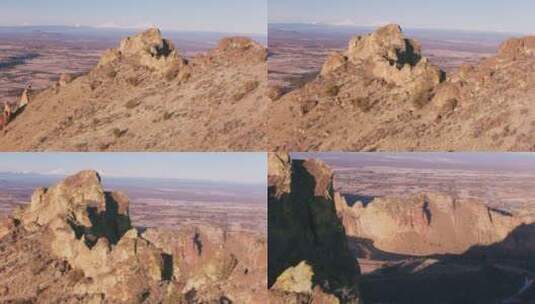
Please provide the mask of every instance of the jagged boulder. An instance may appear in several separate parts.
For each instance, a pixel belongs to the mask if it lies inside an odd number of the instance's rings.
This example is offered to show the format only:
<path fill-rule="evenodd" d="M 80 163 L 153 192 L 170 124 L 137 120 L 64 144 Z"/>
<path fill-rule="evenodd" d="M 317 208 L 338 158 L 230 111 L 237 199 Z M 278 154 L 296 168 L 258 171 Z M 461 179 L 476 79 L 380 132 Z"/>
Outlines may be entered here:
<path fill-rule="evenodd" d="M 145 67 L 164 75 L 174 72 L 179 73 L 180 69 L 186 69 L 187 61 L 179 55 L 173 43 L 168 40 L 163 38 L 159 29 L 153 28 L 132 37 L 127 37 L 121 41 L 119 48 L 108 50 L 101 58 L 97 67 L 105 67 L 113 64 L 119 61 L 127 61 L 137 65 Z"/>
<path fill-rule="evenodd" d="M 269 158 L 270 162 L 268 176 L 269 183 L 268 218 L 269 226 L 268 237 L 270 252 L 268 263 L 268 283 L 272 290 L 287 293 L 294 289 L 311 296 L 312 290 L 316 287 L 323 289 L 326 293 L 335 294 L 346 303 L 358 303 L 357 281 L 359 274 L 359 268 L 349 251 L 344 229 L 337 216 L 333 200 L 332 171 L 323 163 L 316 160 L 291 160 L 288 155 L 272 154 Z M 300 273 L 309 268 L 303 265 L 309 265 L 312 276 L 311 287 L 304 290 L 300 286 L 308 286 L 308 282 L 295 281 L 306 276 L 294 274 L 298 269 Z M 302 266 L 294 268 L 297 264 Z"/>
<path fill-rule="evenodd" d="M 433 89 L 445 79 L 445 73 L 436 66 L 428 61 L 421 53 L 421 47 L 417 41 L 405 38 L 399 25 L 392 24 L 380 28 L 372 33 L 352 38 L 345 52 L 332 54 L 326 61 L 320 74 L 325 77 L 341 68 L 350 64 L 362 67 L 369 75 L 405 89 L 411 98 L 422 104 L 427 102 L 431 98 Z"/>

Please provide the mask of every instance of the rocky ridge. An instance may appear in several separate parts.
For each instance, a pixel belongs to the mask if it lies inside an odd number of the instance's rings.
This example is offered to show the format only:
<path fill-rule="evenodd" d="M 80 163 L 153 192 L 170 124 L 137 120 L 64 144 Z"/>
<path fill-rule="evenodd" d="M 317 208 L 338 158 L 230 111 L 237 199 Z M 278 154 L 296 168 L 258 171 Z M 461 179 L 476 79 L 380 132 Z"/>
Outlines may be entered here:
<path fill-rule="evenodd" d="M 268 262 L 268 280 L 271 303 L 359 303 L 358 288 L 359 267 L 349 251 L 344 229 L 337 216 L 333 200 L 332 173 L 324 163 L 314 160 L 291 160 L 287 154 L 270 154 L 268 168 L 269 196 L 268 220 L 269 224 L 268 243 L 270 250 Z"/>
<path fill-rule="evenodd" d="M 175 231 L 153 229 L 139 230 L 133 227 L 128 214 L 129 202 L 125 194 L 104 191 L 98 174 L 93 171 L 85 171 L 70 177 L 50 188 L 40 188 L 35 191 L 28 206 L 18 209 L 11 216 L 0 223 L 0 302 L 51 303 L 247 303 L 266 300 L 265 279 L 267 249 L 264 237 L 245 233 L 228 233 L 211 227 L 201 227 Z"/>
<path fill-rule="evenodd" d="M 33 150 L 101 151 L 150 150 L 154 151 L 181 150 L 259 150 L 265 147 L 265 122 L 264 113 L 267 103 L 264 97 L 267 51 L 265 47 L 245 37 L 231 37 L 221 40 L 217 47 L 205 53 L 189 58 L 183 57 L 173 43 L 163 37 L 158 29 L 150 29 L 142 33 L 122 40 L 118 48 L 107 51 L 93 70 L 83 76 L 62 75 L 54 87 L 33 94 L 29 106 L 16 116 L 0 139 L 0 150 Z"/>
<path fill-rule="evenodd" d="M 447 195 L 438 193 L 422 193 L 401 197 L 383 197 L 377 198 L 365 205 L 359 201 L 350 207 L 342 195 L 337 195 L 335 199 L 338 213 L 349 237 L 372 240 L 375 247 L 386 252 L 411 256 L 454 255 L 459 255 L 467 253 L 476 247 L 488 247 L 502 242 L 511 236 L 515 229 L 527 223 L 525 219 L 505 211 L 490 208 L 480 201 L 473 199 L 457 199 Z M 509 255 L 513 254 L 518 244 L 511 244 Z M 527 240 L 516 240 L 521 243 Z"/>
<path fill-rule="evenodd" d="M 447 75 L 422 55 L 419 44 L 414 40 L 406 38 L 398 25 L 389 25 L 378 29 L 373 33 L 353 38 L 344 52 L 336 53 L 327 59 L 318 77 L 300 88 L 280 97 L 272 97 L 269 107 L 270 115 L 269 146 L 276 150 L 304 151 L 349 150 L 373 151 L 377 150 L 404 151 L 469 150 L 518 151 L 533 150 L 532 139 L 535 117 L 530 108 L 530 101 L 535 94 L 532 88 L 535 83 L 535 62 L 533 37 L 515 38 L 503 43 L 495 57 L 485 59 L 475 66 L 463 65 L 456 71 Z"/>

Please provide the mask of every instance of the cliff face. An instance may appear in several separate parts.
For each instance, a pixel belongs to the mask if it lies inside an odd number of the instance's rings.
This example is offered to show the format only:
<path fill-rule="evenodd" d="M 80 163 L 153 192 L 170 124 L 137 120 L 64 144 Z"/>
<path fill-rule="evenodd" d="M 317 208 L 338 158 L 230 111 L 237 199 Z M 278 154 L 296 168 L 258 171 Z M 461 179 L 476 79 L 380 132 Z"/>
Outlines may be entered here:
<path fill-rule="evenodd" d="M 158 29 L 150 29 L 143 33 L 123 39 L 118 48 L 107 51 L 102 57 L 98 65 L 87 74 L 79 77 L 63 75 L 54 87 L 32 94 L 28 106 L 16 116 L 8 126 L 6 134 L 0 136 L 0 150 L 30 150 L 105 151 L 146 150 L 160 151 L 195 150 L 263 150 L 265 146 L 265 111 L 267 103 L 263 93 L 266 85 L 267 55 L 266 48 L 250 39 L 242 37 L 231 37 L 223 39 L 216 48 L 191 58 L 184 58 L 171 42 L 163 37 Z"/>
<path fill-rule="evenodd" d="M 29 205 L 16 211 L 0 224 L 0 302 L 87 303 L 195 303 L 199 302 L 246 303 L 256 299 L 267 300 L 265 276 L 267 250 L 265 240 L 262 236 L 237 233 L 228 235 L 223 231 L 208 226 L 179 231 L 164 231 L 156 229 L 148 229 L 141 234 L 137 229 L 132 227 L 128 213 L 129 203 L 124 194 L 104 191 L 98 173 L 91 171 L 86 171 L 70 177 L 50 188 L 40 188 L 35 191 Z"/>
<path fill-rule="evenodd" d="M 400 254 L 423 256 L 438 254 L 462 254 L 477 246 L 489 246 L 504 241 L 518 227 L 523 223 L 522 219 L 512 214 L 487 207 L 484 203 L 476 200 L 458 200 L 446 195 L 433 193 L 424 193 L 404 198 L 385 197 L 375 199 L 364 207 L 360 202 L 349 208 L 343 197 L 337 196 L 337 208 L 349 236 L 372 240 L 378 249 L 388 252 Z"/>
<path fill-rule="evenodd" d="M 268 266 L 268 282 L 272 292 L 273 301 L 299 302 L 300 298 L 318 302 L 313 303 L 338 303 L 337 297 L 344 303 L 358 303 L 358 293 L 357 282 L 359 274 L 359 266 L 349 251 L 344 229 L 337 216 L 333 200 L 332 173 L 324 163 L 314 160 L 291 160 L 287 154 L 269 154 L 269 198 L 268 221 L 270 228 L 268 232 L 269 255 Z"/>
<path fill-rule="evenodd" d="M 306 85 L 270 102 L 269 109 L 269 146 L 276 150 L 303 151 L 362 150 L 367 151 L 384 150 L 393 151 L 422 150 L 426 151 L 449 150 L 469 150 L 518 151 L 534 150 L 532 134 L 534 127 L 531 123 L 535 116 L 529 102 L 535 95 L 535 50 L 533 37 L 517 38 L 504 42 L 496 56 L 486 59 L 476 66 L 463 65 L 455 72 L 447 75 L 422 55 L 418 42 L 404 36 L 398 25 L 388 25 L 366 35 L 356 37 L 351 40 L 346 50 L 334 54 L 327 59 L 320 74 Z"/>

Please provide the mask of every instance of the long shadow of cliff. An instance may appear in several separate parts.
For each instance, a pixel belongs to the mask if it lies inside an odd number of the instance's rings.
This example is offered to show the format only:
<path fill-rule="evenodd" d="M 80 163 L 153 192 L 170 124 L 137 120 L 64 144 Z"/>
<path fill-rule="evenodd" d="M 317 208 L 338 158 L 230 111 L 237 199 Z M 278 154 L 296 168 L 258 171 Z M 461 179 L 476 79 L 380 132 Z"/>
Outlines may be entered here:
<path fill-rule="evenodd" d="M 372 241 L 354 238 L 350 238 L 350 243 L 358 243 L 362 250 L 368 254 L 367 258 L 378 261 L 390 261 L 391 263 L 364 275 L 361 281 L 361 295 L 365 303 L 419 304 L 466 303 L 482 304 L 503 303 L 535 303 L 535 287 L 528 284 L 529 280 L 535 278 L 535 224 L 517 226 L 503 241 L 486 246 L 473 246 L 462 254 L 433 255 L 425 257 L 420 257 L 399 255 L 382 251 L 374 247 Z M 359 255 L 363 252 L 353 250 Z"/>
<path fill-rule="evenodd" d="M 364 207 L 366 207 L 371 203 L 372 203 L 375 198 L 378 198 L 375 196 L 363 195 L 352 193 L 341 193 L 341 194 L 344 198 L 346 200 L 348 207 L 352 207 L 359 202 L 363 204 Z"/>

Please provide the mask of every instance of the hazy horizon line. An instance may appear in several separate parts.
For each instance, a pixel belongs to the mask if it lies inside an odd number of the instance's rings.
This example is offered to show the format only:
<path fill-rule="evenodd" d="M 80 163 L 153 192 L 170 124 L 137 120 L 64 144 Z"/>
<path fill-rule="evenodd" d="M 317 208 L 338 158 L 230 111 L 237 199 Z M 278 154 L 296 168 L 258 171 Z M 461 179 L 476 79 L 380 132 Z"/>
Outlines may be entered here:
<path fill-rule="evenodd" d="M 133 176 L 117 175 L 113 174 L 103 173 L 98 170 L 90 169 L 84 170 L 79 170 L 73 173 L 63 173 L 45 172 L 23 171 L 10 171 L 0 170 L 0 174 L 25 175 L 35 175 L 49 177 L 61 177 L 63 178 L 75 175 L 80 172 L 90 170 L 97 172 L 101 178 L 130 179 L 140 179 L 163 180 L 197 182 L 202 182 L 218 184 L 231 184 L 238 185 L 259 186 L 263 186 L 267 185 L 267 181 L 265 182 L 251 181 L 252 182 L 244 181 L 234 181 L 226 180 L 210 179 L 192 178 L 170 177 L 142 176 Z"/>
<path fill-rule="evenodd" d="M 141 31 L 146 30 L 152 28 L 157 28 L 161 30 L 161 31 L 172 32 L 199 33 L 227 34 L 255 35 L 262 36 L 267 36 L 267 26 L 265 32 L 244 32 L 222 31 L 211 30 L 201 29 L 183 29 L 175 28 L 161 27 L 156 24 L 152 25 L 122 26 L 118 26 L 104 25 L 100 26 L 96 25 L 74 25 L 52 24 L 48 25 L 44 24 L 38 24 L 34 25 L 30 24 L 8 25 L 4 24 L 0 24 L 0 28 L 61 28 L 84 29 L 104 30 L 127 31 Z"/>
<path fill-rule="evenodd" d="M 414 30 L 423 30 L 446 31 L 468 32 L 479 33 L 489 33 L 502 34 L 525 35 L 535 35 L 535 34 L 527 32 L 503 31 L 492 29 L 479 29 L 457 28 L 438 27 L 430 26 L 404 26 L 399 23 L 394 22 L 390 22 L 375 24 L 345 24 L 341 22 L 319 22 L 285 21 L 268 21 L 268 25 L 309 25 L 324 26 L 346 28 L 358 27 L 365 28 L 377 28 L 391 24 L 399 24 L 403 29 Z"/>

